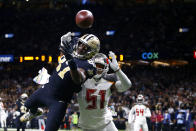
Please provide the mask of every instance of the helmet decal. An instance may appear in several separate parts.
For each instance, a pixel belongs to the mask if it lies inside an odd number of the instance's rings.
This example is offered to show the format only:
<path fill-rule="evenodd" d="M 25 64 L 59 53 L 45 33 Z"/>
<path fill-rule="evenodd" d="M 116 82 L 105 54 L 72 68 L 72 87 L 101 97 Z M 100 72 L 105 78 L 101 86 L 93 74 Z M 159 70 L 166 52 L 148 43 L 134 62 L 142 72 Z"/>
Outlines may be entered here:
<path fill-rule="evenodd" d="M 100 42 L 99 40 L 95 35 L 91 34 L 86 34 L 84 35 L 78 39 L 78 42 L 75 49 L 74 54 L 77 58 L 82 59 L 88 59 L 92 58 L 95 54 L 99 52 L 100 48 Z M 82 45 L 87 50 L 85 50 L 81 48 L 81 43 Z M 81 51 L 82 50 L 84 51 Z"/>

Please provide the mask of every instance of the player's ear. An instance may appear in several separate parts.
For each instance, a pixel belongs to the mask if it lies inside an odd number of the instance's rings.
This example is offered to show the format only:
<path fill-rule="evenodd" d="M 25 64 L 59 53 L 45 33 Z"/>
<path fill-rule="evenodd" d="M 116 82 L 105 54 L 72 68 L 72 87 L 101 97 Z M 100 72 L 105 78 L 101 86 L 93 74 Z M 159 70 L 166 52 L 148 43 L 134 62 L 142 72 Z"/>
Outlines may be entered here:
<path fill-rule="evenodd" d="M 60 56 L 63 56 L 63 52 L 61 50 L 60 52 Z"/>

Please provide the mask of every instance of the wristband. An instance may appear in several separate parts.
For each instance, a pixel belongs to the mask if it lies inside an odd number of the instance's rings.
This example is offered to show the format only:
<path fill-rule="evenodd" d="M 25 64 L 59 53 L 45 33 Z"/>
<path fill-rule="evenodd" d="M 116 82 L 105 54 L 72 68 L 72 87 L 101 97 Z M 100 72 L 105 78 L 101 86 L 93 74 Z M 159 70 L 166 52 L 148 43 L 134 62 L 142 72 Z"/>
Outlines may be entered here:
<path fill-rule="evenodd" d="M 119 67 L 115 72 L 114 70 L 114 73 L 118 72 L 120 69 Z"/>
<path fill-rule="evenodd" d="M 67 59 L 68 61 L 73 59 L 73 56 L 72 55 L 68 53 L 69 54 L 65 54 L 66 61 Z"/>

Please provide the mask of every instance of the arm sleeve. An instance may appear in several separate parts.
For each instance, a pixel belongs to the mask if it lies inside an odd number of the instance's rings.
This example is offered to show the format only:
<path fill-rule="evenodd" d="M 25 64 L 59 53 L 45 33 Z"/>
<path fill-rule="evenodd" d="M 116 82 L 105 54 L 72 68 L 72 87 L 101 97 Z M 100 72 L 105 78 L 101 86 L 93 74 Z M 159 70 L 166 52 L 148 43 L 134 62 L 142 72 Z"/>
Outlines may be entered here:
<path fill-rule="evenodd" d="M 128 123 L 132 123 L 134 119 L 134 107 L 130 110 L 128 118 Z"/>
<path fill-rule="evenodd" d="M 149 108 L 146 108 L 145 113 L 145 117 L 151 117 L 151 112 Z"/>
<path fill-rule="evenodd" d="M 116 75 L 114 74 L 116 73 L 113 73 L 109 74 L 105 74 L 103 77 L 104 79 L 112 82 L 116 82 L 118 79 Z"/>
<path fill-rule="evenodd" d="M 2 103 L 0 101 L 0 112 L 2 109 Z"/>
<path fill-rule="evenodd" d="M 118 71 L 114 74 L 116 74 L 118 78 L 118 81 L 116 81 L 115 85 L 117 89 L 118 92 L 123 92 L 130 88 L 132 85 L 131 81 L 129 79 L 126 75 L 127 74 L 123 74 L 125 73 L 121 70 Z"/>

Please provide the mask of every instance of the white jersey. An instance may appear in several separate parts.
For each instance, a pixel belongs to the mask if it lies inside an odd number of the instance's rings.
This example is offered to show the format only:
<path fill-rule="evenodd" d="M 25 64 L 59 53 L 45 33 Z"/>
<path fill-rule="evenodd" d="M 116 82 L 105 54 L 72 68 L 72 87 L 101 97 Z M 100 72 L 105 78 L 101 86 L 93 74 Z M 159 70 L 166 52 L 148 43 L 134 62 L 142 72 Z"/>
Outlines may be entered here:
<path fill-rule="evenodd" d="M 78 95 L 79 109 L 80 110 L 79 125 L 84 129 L 96 129 L 100 127 L 102 127 L 106 125 L 111 121 L 113 120 L 112 115 L 112 114 L 108 108 L 108 104 L 111 94 L 111 92 L 110 87 L 112 86 L 112 82 L 110 82 L 102 78 L 101 79 L 99 82 L 97 82 L 92 78 L 93 79 L 88 79 L 82 86 L 82 90 L 80 91 Z"/>
<path fill-rule="evenodd" d="M 7 114 L 5 110 L 4 106 L 2 102 L 0 102 L 0 119 L 6 119 L 7 118 Z"/>
<path fill-rule="evenodd" d="M 4 107 L 3 102 L 0 102 L 0 111 L 4 110 Z"/>
<path fill-rule="evenodd" d="M 129 118 L 127 119 L 130 119 L 134 121 L 135 122 L 140 123 L 143 124 L 141 123 L 146 123 L 146 117 L 151 117 L 151 113 L 149 108 L 142 104 L 137 104 L 133 106 L 129 113 Z"/>

